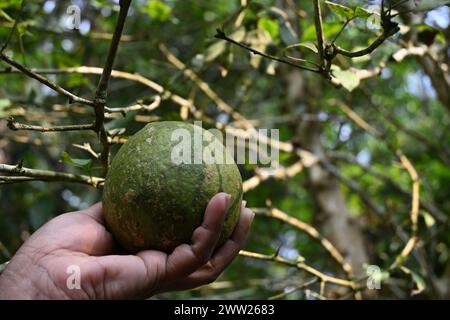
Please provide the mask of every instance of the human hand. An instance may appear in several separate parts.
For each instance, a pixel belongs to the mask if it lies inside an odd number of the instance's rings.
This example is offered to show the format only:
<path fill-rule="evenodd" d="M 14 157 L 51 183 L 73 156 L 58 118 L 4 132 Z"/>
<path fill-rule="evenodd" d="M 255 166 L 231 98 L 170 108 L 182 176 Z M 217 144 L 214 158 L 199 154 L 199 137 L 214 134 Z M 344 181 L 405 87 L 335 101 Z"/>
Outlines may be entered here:
<path fill-rule="evenodd" d="M 243 207 L 241 211 L 240 219 L 232 235 L 222 247 L 214 250 L 220 235 L 229 199 L 227 194 L 221 192 L 212 198 L 207 207 L 202 225 L 195 230 L 192 236 L 192 244 L 181 244 L 170 254 L 153 250 L 146 250 L 133 255 L 115 255 L 115 243 L 112 236 L 105 228 L 102 216 L 102 207 L 99 203 L 85 210 L 63 214 L 53 219 L 38 230 L 23 244 L 0 277 L 0 299 L 120 299 L 147 298 L 154 294 L 167 291 L 188 289 L 213 282 L 237 255 L 245 240 L 254 215 L 252 211 Z M 76 266 L 80 272 L 80 288 L 69 289 L 68 282 L 70 266 Z"/>

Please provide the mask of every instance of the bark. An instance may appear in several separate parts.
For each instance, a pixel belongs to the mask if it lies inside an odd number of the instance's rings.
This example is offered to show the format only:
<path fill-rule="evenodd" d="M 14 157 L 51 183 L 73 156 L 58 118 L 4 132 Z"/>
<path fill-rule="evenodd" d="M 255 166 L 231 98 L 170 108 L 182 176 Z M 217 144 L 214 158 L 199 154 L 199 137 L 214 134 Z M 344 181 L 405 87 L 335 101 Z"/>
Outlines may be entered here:
<path fill-rule="evenodd" d="M 359 277 L 365 276 L 363 264 L 368 262 L 368 255 L 363 233 L 361 226 L 352 218 L 344 196 L 339 181 L 318 164 L 307 169 L 307 173 L 309 181 L 309 190 L 313 197 L 316 209 L 314 220 L 325 236 L 331 240 L 334 245 L 338 248 L 353 268 L 354 276 Z M 304 80 L 301 72 L 295 70 L 290 73 L 287 80 L 287 104 L 291 110 L 297 108 L 301 105 L 305 105 L 306 113 L 316 113 L 320 112 L 319 106 L 313 106 L 314 101 L 317 101 L 320 94 L 320 86 L 317 86 L 318 81 L 314 81 L 312 85 L 308 86 Z M 299 121 L 295 128 L 298 143 L 304 148 L 321 157 L 325 156 L 324 148 L 321 141 L 321 127 L 320 123 L 313 121 Z"/>

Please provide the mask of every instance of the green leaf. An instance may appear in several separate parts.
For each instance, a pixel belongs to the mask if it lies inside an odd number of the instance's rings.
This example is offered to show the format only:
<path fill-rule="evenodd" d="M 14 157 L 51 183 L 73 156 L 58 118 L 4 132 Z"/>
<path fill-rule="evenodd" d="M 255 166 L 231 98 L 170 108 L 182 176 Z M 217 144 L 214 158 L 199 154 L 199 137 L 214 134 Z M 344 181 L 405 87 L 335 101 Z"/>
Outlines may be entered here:
<path fill-rule="evenodd" d="M 367 19 L 372 16 L 373 12 L 371 12 L 369 11 L 364 8 L 360 7 L 356 7 L 355 11 L 354 12 L 354 17 L 357 18 Z"/>
<path fill-rule="evenodd" d="M 268 32 L 272 39 L 276 39 L 278 37 L 279 33 L 279 26 L 278 22 L 267 17 L 262 17 L 264 18 L 259 19 L 258 24 L 258 28 L 259 28 Z"/>
<path fill-rule="evenodd" d="M 141 8 L 141 12 L 142 12 L 148 15 L 153 19 L 157 21 L 162 22 L 169 20 L 170 18 L 171 11 L 172 9 L 161 1 L 159 0 L 149 0 L 146 5 Z"/>
<path fill-rule="evenodd" d="M 298 43 L 287 47 L 283 49 L 282 53 L 286 58 L 291 59 L 296 61 L 305 62 L 309 62 L 309 61 L 305 59 L 299 58 L 294 57 L 286 53 L 290 50 L 293 49 L 301 48 L 305 48 L 312 51 L 317 54 L 318 52 L 318 50 L 314 43 L 310 42 L 305 42 L 303 43 Z"/>
<path fill-rule="evenodd" d="M 341 30 L 342 26 L 342 23 L 325 23 L 323 26 L 323 31 L 326 38 L 330 38 Z M 310 24 L 305 30 L 303 33 L 301 38 L 302 42 L 306 42 L 317 39 L 316 38 L 316 33 L 314 24 Z"/>
<path fill-rule="evenodd" d="M 325 1 L 325 2 L 330 8 L 333 11 L 340 16 L 341 16 L 347 19 L 352 19 L 354 16 L 354 11 L 353 9 L 340 4 L 335 3 L 330 1 Z"/>
<path fill-rule="evenodd" d="M 7 114 L 6 113 L 4 110 L 8 107 L 11 106 L 11 101 L 8 99 L 0 99 L 0 118 L 5 117 L 6 117 Z"/>
<path fill-rule="evenodd" d="M 311 42 L 301 42 L 303 43 L 299 43 L 292 45 L 291 45 L 285 48 L 284 51 L 291 50 L 289 49 L 302 48 L 306 48 L 314 52 L 314 53 L 318 53 L 318 50 L 315 44 Z"/>
<path fill-rule="evenodd" d="M 14 19 L 9 16 L 4 10 L 0 9 L 0 16 L 5 18 L 8 22 L 10 22 L 14 23 Z M 1 9 L 1 5 L 0 3 L 0 7 Z"/>
<path fill-rule="evenodd" d="M 69 154 L 68 153 L 64 151 L 63 153 L 62 151 L 61 158 L 62 162 L 63 162 L 70 165 L 81 168 L 86 170 L 90 170 L 92 166 L 93 162 L 92 159 L 79 159 L 71 158 Z"/>
<path fill-rule="evenodd" d="M 402 266 L 400 269 L 405 273 L 411 276 L 412 279 L 416 286 L 416 289 L 411 292 L 411 295 L 415 295 L 419 294 L 423 291 L 425 290 L 426 286 L 425 279 L 424 281 L 423 277 L 414 271 Z"/>
<path fill-rule="evenodd" d="M 21 2 L 21 0 L 2 0 L 0 3 L 0 8 L 12 8 L 16 9 L 20 8 Z"/>
<path fill-rule="evenodd" d="M 224 53 L 227 47 L 227 42 L 224 40 L 219 40 L 208 47 L 204 54 L 198 54 L 195 59 L 197 59 L 197 63 L 201 66 L 206 62 L 210 62 L 214 60 L 218 57 L 223 53 Z M 239 43 L 244 40 L 246 33 L 245 28 L 241 27 L 228 36 Z"/>
<path fill-rule="evenodd" d="M 346 89 L 351 92 L 352 91 L 359 86 L 360 82 L 360 78 L 357 75 L 357 74 L 351 71 L 347 70 L 341 70 L 338 66 L 334 65 L 333 64 L 331 68 L 333 77 L 337 79 L 340 84 Z"/>
<path fill-rule="evenodd" d="M 425 223 L 428 228 L 430 228 L 434 226 L 436 222 L 435 218 L 429 213 L 425 211 L 421 211 L 421 215 L 423 216 Z"/>

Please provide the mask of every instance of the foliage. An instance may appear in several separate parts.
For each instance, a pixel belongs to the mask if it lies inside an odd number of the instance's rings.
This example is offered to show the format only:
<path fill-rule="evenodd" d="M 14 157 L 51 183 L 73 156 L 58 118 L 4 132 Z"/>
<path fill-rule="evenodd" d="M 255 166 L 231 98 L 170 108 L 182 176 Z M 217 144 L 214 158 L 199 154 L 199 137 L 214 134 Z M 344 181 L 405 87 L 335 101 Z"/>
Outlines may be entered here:
<path fill-rule="evenodd" d="M 111 109 L 131 107 L 120 112 L 107 112 L 105 125 L 111 144 L 112 157 L 118 151 L 121 139 L 133 134 L 151 120 L 201 120 L 206 128 L 222 122 L 232 127 L 240 124 L 223 105 L 227 105 L 260 128 L 279 129 L 280 140 L 326 159 L 316 166 L 305 166 L 293 176 L 270 177 L 246 193 L 247 206 L 259 209 L 245 250 L 305 263 L 328 275 L 344 279 L 348 276 L 333 259 L 321 243 L 299 228 L 267 214 L 274 208 L 317 228 L 333 241 L 320 218 L 322 190 L 335 182 L 349 212 L 348 219 L 361 228 L 370 265 L 378 265 L 382 273 L 381 290 L 363 290 L 363 297 L 406 298 L 416 295 L 425 298 L 450 298 L 450 242 L 448 223 L 450 208 L 450 114 L 448 92 L 448 8 L 445 1 L 422 1 L 412 14 L 402 13 L 403 5 L 395 8 L 400 14 L 392 18 L 368 1 L 320 1 L 323 19 L 324 49 L 339 50 L 321 54 L 315 23 L 314 1 L 230 0 L 203 1 L 185 0 L 134 0 L 129 15 L 113 68 L 152 80 L 164 88 L 159 92 L 145 82 L 113 76 L 108 89 L 107 107 Z M 0 163 L 21 164 L 25 167 L 67 172 L 102 177 L 102 144 L 92 130 L 58 132 L 14 131 L 7 128 L 7 118 L 12 116 L 17 122 L 49 127 L 91 123 L 95 118 L 94 107 L 73 102 L 35 80 L 11 69 L 0 60 Z M 103 66 L 120 9 L 116 1 L 76 1 L 82 10 L 80 30 L 68 29 L 65 20 L 70 1 L 27 1 L 21 10 L 21 2 L 11 0 L 0 3 L 0 45 L 6 41 L 13 30 L 5 54 L 28 68 L 58 69 Z M 101 199 L 101 189 L 65 182 L 33 181 L 0 185 L 0 263 L 8 260 L 28 235 L 56 214 L 85 207 Z M 306 271 L 271 261 L 240 256 L 216 283 L 192 291 L 166 294 L 161 297 L 180 298 L 267 298 L 301 285 L 314 277 Z M 44 75 L 78 96 L 93 100 L 100 74 L 77 70 Z M 400 155 L 409 160 L 420 177 L 420 206 L 416 232 L 411 217 L 413 202 L 413 181 Z M 328 298 L 353 298 L 352 290 L 327 282 L 323 293 L 319 281 L 307 288 Z M 280 153 L 281 168 L 289 168 L 300 160 L 297 154 L 285 150 Z M 251 164 L 240 165 L 243 180 L 248 180 L 262 169 Z M 318 297 L 300 288 L 283 297 L 287 299 L 314 299 Z M 364 50 L 385 35 L 382 43 L 369 53 L 356 56 L 345 54 Z M 314 184 L 314 167 L 326 171 L 320 187 Z M 401 256 L 407 242 L 417 236 L 418 241 L 409 255 Z M 180 106 L 174 95 L 194 102 L 195 110 Z M 180 66 L 169 59 L 161 44 L 184 65 Z M 239 45 L 249 46 L 267 56 L 255 55 Z M 217 27 L 227 39 L 214 38 Z M 385 33 L 386 22 L 396 34 Z M 185 68 L 195 73 L 199 78 L 190 78 Z M 309 73 L 304 66 L 318 71 Z M 365 286 L 365 278 L 359 284 Z"/>

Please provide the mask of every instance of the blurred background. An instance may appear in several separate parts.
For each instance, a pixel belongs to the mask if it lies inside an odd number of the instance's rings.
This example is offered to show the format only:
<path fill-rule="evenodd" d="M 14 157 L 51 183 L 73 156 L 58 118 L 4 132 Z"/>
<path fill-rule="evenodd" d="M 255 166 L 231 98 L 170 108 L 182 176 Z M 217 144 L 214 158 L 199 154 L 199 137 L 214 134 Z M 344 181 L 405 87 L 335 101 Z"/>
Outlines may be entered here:
<path fill-rule="evenodd" d="M 205 128 L 243 128 L 250 123 L 255 128 L 278 129 L 283 146 L 280 151 L 280 169 L 274 172 L 251 164 L 239 165 L 244 182 L 245 198 L 257 214 L 245 250 L 215 283 L 191 291 L 161 294 L 155 298 L 257 299 L 438 298 L 450 298 L 449 222 L 450 212 L 450 121 L 449 38 L 450 9 L 444 1 L 418 1 L 404 1 L 394 4 L 400 31 L 385 41 L 372 53 L 353 58 L 337 55 L 333 61 L 331 82 L 318 74 L 256 55 L 230 42 L 213 38 L 218 27 L 236 41 L 273 56 L 288 56 L 291 62 L 312 68 L 317 61 L 314 1 L 282 0 L 133 0 L 114 67 L 118 71 L 111 80 L 107 102 L 106 124 L 113 157 L 124 140 L 149 122 L 163 120 L 202 121 Z M 9 40 L 5 53 L 28 68 L 37 68 L 50 79 L 79 96 L 93 99 L 99 76 L 98 68 L 103 67 L 118 14 L 118 1 L 37 1 L 6 0 L 0 3 L 0 44 Z M 44 126 L 90 123 L 96 118 L 92 107 L 69 103 L 66 98 L 0 61 L 0 163 L 101 177 L 102 172 L 98 154 L 103 149 L 93 131 L 58 132 L 12 131 L 7 126 L 9 116 L 22 123 Z M 14 183 L 0 179 L 0 263 L 6 262 L 30 234 L 55 215 L 84 208 L 101 200 L 101 188 L 62 181 L 37 181 Z M 365 49 L 381 34 L 380 1 L 335 1 L 334 5 L 321 2 L 325 38 L 350 51 Z M 74 14 L 77 7 L 80 13 L 78 22 Z"/>

